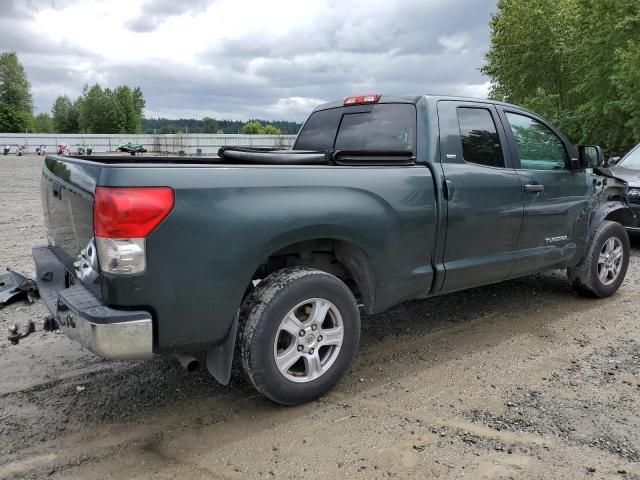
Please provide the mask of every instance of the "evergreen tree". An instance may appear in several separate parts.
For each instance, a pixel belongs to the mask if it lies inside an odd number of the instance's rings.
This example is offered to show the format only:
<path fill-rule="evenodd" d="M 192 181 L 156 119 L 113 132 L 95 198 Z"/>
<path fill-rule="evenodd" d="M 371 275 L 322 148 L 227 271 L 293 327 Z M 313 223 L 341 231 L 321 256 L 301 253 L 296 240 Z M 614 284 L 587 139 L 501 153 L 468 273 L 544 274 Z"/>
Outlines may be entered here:
<path fill-rule="evenodd" d="M 5 52 L 0 55 L 0 131 L 7 132 L 24 132 L 33 128 L 32 101 L 31 88 L 26 76 L 24 69 L 15 52 Z"/>
<path fill-rule="evenodd" d="M 491 97 L 521 105 L 539 113 L 560 126 L 575 143 L 601 144 L 609 153 L 623 154 L 640 140 L 640 98 L 637 93 L 640 87 L 640 2 L 634 0 L 498 0 L 497 12 L 491 19 L 491 47 L 486 56 L 486 63 L 481 70 L 491 78 Z"/>
<path fill-rule="evenodd" d="M 33 129 L 35 133 L 54 133 L 54 125 L 53 120 L 49 114 L 45 113 L 40 113 L 34 117 L 34 129 Z"/>
<path fill-rule="evenodd" d="M 90 87 L 85 85 L 77 102 L 79 129 L 87 133 L 141 133 L 143 125 L 143 111 L 145 103 L 142 91 L 137 87 L 133 89 L 127 86 L 119 86 L 114 89 L 102 88 L 98 83 Z"/>
<path fill-rule="evenodd" d="M 70 98 L 66 96 L 59 96 L 54 103 L 52 110 L 52 118 L 54 131 L 57 133 L 78 133 L 79 129 L 78 122 L 78 106 L 72 102 Z"/>

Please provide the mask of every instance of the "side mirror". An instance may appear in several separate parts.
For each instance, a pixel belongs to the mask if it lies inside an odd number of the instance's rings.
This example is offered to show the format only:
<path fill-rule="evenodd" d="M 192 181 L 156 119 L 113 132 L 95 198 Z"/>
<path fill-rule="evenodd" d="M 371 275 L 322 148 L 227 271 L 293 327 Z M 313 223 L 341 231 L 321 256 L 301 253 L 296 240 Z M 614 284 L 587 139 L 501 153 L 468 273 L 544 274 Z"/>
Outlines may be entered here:
<path fill-rule="evenodd" d="M 607 162 L 609 166 L 610 165 L 616 165 L 621 159 L 621 157 L 617 156 L 613 157 L 610 157 Z"/>
<path fill-rule="evenodd" d="M 598 146 L 590 145 L 578 145 L 579 159 L 579 163 L 581 168 L 593 168 L 601 166 L 604 164 L 604 154 L 602 148 Z"/>

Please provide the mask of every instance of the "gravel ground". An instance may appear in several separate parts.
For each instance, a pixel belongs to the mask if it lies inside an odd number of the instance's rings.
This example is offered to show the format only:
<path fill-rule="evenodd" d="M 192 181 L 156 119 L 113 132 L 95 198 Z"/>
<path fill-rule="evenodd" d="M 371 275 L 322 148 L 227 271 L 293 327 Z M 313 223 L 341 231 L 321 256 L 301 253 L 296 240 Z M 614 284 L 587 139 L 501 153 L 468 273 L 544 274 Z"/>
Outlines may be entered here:
<path fill-rule="evenodd" d="M 237 376 L 229 387 L 219 386 L 203 372 L 187 374 L 171 359 L 158 358 L 147 362 L 105 362 L 58 334 L 39 331 L 14 347 L 0 340 L 0 478 L 146 479 L 187 478 L 219 479 L 266 478 L 304 479 L 309 478 L 495 478 L 567 479 L 600 478 L 640 479 L 640 334 L 637 303 L 640 290 L 640 239 L 634 238 L 629 273 L 619 293 L 607 300 L 582 299 L 570 290 L 562 272 L 552 272 L 423 301 L 409 302 L 378 315 L 364 318 L 361 347 L 351 371 L 331 394 L 317 402 L 294 408 L 277 407 L 259 396 Z M 41 158 L 0 157 L 0 266 L 31 271 L 30 246 L 45 242 L 38 189 Z M 40 300 L 31 306 L 18 302 L 0 310 L 0 327 L 4 332 L 11 323 L 42 319 L 46 311 Z"/>

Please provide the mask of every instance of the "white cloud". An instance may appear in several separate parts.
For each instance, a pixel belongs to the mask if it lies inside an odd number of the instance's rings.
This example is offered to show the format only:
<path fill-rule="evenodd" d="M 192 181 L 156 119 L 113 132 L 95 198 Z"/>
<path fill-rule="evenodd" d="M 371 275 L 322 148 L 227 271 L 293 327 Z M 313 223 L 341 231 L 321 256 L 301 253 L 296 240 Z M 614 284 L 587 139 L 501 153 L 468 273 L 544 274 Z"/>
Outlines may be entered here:
<path fill-rule="evenodd" d="M 469 84 L 459 85 L 457 89 L 458 89 L 460 95 L 464 96 L 482 98 L 487 98 L 489 93 L 490 86 L 490 82 L 486 82 L 478 84 Z"/>
<path fill-rule="evenodd" d="M 438 38 L 438 42 L 445 47 L 446 51 L 450 53 L 462 52 L 468 44 L 470 39 L 467 32 L 459 32 L 452 35 L 442 36 Z"/>
<path fill-rule="evenodd" d="M 394 93 L 446 93 L 486 97 L 489 86 L 478 70 L 488 45 L 488 20 L 496 0 L 301 0 L 197 0 L 189 1 L 167 0 L 30 0 L 2 0 L 7 15 L 0 19 L 0 50 L 17 50 L 32 83 L 36 109 L 46 112 L 58 94 L 77 96 L 84 83 L 99 82 L 110 87 L 122 83 L 140 86 L 146 97 L 148 115 L 239 118 L 262 117 L 302 120 L 316 104 L 366 90 Z"/>

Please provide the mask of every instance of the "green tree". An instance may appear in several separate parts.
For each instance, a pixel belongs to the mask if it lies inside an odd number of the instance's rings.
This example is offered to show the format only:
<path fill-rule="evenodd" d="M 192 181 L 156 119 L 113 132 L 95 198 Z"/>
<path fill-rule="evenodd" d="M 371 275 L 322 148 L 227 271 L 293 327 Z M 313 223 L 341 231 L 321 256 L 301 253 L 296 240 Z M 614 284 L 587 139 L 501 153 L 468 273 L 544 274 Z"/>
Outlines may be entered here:
<path fill-rule="evenodd" d="M 128 86 L 124 85 L 116 88 L 113 92 L 117 104 L 114 108 L 119 112 L 116 118 L 116 127 L 120 133 L 141 133 L 143 128 L 143 111 L 145 103 L 142 93 L 139 87 L 132 89 Z"/>
<path fill-rule="evenodd" d="M 141 89 L 137 87 L 133 89 L 127 86 L 119 86 L 114 89 L 103 88 L 98 84 L 91 86 L 85 85 L 77 102 L 79 129 L 88 133 L 141 133 L 143 128 L 143 111 L 145 104 Z"/>
<path fill-rule="evenodd" d="M 282 133 L 280 129 L 271 124 L 268 124 L 263 127 L 263 132 L 261 133 L 268 135 L 281 135 Z"/>
<path fill-rule="evenodd" d="M 204 117 L 203 120 L 203 132 L 206 133 L 214 133 L 218 131 L 219 129 L 218 122 L 215 120 L 209 117 Z"/>
<path fill-rule="evenodd" d="M 15 52 L 7 52 L 0 55 L 0 101 L 12 106 L 21 111 L 32 112 L 33 107 L 32 103 L 31 86 L 27 79 L 24 69 Z"/>
<path fill-rule="evenodd" d="M 56 133 L 78 133 L 79 129 L 78 120 L 78 105 L 72 101 L 68 96 L 59 96 L 54 103 L 52 109 L 52 114 L 53 128 Z"/>
<path fill-rule="evenodd" d="M 618 60 L 613 70 L 612 83 L 616 89 L 621 93 L 618 102 L 618 107 L 621 111 L 626 113 L 624 127 L 632 138 L 640 139 L 640 95 L 637 94 L 640 92 L 640 41 L 629 41 L 627 45 L 619 48 L 616 52 L 615 58 Z"/>
<path fill-rule="evenodd" d="M 54 133 L 54 125 L 53 120 L 48 113 L 40 113 L 34 117 L 34 133 Z"/>
<path fill-rule="evenodd" d="M 498 0 L 498 12 L 490 20 L 491 36 L 491 47 L 486 56 L 487 63 L 481 68 L 482 73 L 489 76 L 491 80 L 490 97 L 520 104 L 544 113 L 551 120 L 558 122 L 567 108 L 571 105 L 570 92 L 573 87 L 571 74 L 573 70 L 571 45 L 575 36 L 571 15 L 575 8 L 573 0 Z"/>
<path fill-rule="evenodd" d="M 33 115 L 29 112 L 19 110 L 14 107 L 3 102 L 0 102 L 0 132 L 33 132 Z"/>
<path fill-rule="evenodd" d="M 490 97 L 522 105 L 539 113 L 560 126 L 575 143 L 600 143 L 608 152 L 623 153 L 637 141 L 640 128 L 638 89 L 640 85 L 640 53 L 640 1 L 630 0 L 498 0 L 497 12 L 491 19 L 491 47 L 486 56 L 486 63 L 480 70 L 491 79 Z"/>
<path fill-rule="evenodd" d="M 0 55 L 0 130 L 6 132 L 23 132 L 33 128 L 31 88 L 26 76 L 24 69 L 15 52 L 5 52 Z"/>
<path fill-rule="evenodd" d="M 636 47 L 640 41 L 640 4 L 635 0 L 577 0 L 576 23 L 579 27 L 575 41 L 576 59 L 575 75 L 579 79 L 575 89 L 576 97 L 576 138 L 581 143 L 598 143 L 604 145 L 610 152 L 623 153 L 639 140 L 630 127 L 638 113 L 638 84 L 633 81 L 638 79 L 637 66 L 633 60 L 638 58 Z M 636 98 L 630 103 L 628 98 Z"/>
<path fill-rule="evenodd" d="M 242 128 L 242 133 L 245 134 L 263 134 L 264 128 L 263 130 L 263 126 L 259 123 L 254 121 L 250 121 L 245 124 Z"/>

